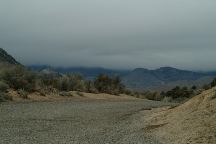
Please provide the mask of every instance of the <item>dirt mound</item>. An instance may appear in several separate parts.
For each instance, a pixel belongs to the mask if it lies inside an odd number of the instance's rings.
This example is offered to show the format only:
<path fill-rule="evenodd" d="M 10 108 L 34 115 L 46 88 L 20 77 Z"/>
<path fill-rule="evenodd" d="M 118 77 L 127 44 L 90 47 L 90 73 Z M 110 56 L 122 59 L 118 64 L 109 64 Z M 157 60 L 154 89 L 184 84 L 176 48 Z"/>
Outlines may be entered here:
<path fill-rule="evenodd" d="M 199 95 L 193 98 L 187 102 L 179 106 L 174 108 L 160 109 L 156 109 L 151 112 L 151 116 L 149 118 L 146 122 L 147 124 L 146 129 L 146 133 L 157 136 L 163 143 L 174 144 L 195 144 L 199 143 L 206 144 L 216 144 L 216 88 L 212 88 L 211 90 L 206 91 Z"/>

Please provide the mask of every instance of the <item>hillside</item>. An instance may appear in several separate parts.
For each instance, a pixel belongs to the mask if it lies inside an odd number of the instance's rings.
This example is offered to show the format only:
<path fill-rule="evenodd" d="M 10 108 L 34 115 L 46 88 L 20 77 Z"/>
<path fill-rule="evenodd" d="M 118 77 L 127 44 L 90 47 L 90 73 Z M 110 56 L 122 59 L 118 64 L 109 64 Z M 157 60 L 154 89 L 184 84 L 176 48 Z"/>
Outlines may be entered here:
<path fill-rule="evenodd" d="M 150 118 L 145 122 L 149 124 L 146 128 L 148 134 L 154 135 L 161 139 L 163 143 L 182 144 L 190 143 L 191 144 L 195 144 L 199 143 L 206 144 L 215 144 L 216 140 L 216 120 L 215 122 L 216 116 L 216 88 L 205 91 L 201 94 L 191 99 L 187 102 L 175 108 L 170 109 L 166 110 L 160 110 L 159 113 L 156 109 L 152 114 Z"/>
<path fill-rule="evenodd" d="M 155 70 L 151 70 L 140 68 L 136 69 L 126 75 L 122 77 L 123 81 L 123 82 L 128 88 L 141 90 L 144 89 L 164 89 L 176 86 L 177 85 L 191 86 L 192 85 L 202 85 L 208 83 L 212 80 L 213 76 L 207 74 L 189 71 L 176 69 L 177 68 L 167 67 L 163 67 Z"/>
<path fill-rule="evenodd" d="M 7 53 L 4 49 L 0 48 L 0 62 L 5 62 L 11 64 L 18 64 L 20 63 L 16 61 L 12 56 Z"/>

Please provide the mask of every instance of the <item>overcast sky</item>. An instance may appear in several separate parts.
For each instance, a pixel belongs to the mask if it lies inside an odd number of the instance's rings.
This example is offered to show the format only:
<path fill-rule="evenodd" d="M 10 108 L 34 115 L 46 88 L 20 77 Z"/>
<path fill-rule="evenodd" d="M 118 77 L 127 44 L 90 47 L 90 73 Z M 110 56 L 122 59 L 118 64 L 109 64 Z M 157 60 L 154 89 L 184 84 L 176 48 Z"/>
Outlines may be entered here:
<path fill-rule="evenodd" d="M 130 69 L 138 67 L 150 68 L 151 69 L 163 66 L 171 66 L 184 69 L 195 70 L 216 70 L 216 0 L 0 0 L 0 46 L 6 50 L 22 63 L 27 65 L 34 64 L 47 64 L 55 66 L 77 66 L 100 67 L 120 69 Z"/>

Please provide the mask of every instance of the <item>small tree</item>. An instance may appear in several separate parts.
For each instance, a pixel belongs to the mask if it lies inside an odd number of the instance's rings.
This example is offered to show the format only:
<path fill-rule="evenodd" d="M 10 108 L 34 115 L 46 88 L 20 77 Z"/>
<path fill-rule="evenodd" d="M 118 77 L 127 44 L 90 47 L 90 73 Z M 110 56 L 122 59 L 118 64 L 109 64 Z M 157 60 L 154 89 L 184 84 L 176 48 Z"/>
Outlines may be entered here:
<path fill-rule="evenodd" d="M 216 78 L 214 78 L 210 85 L 212 86 L 210 87 L 215 87 L 216 85 Z"/>

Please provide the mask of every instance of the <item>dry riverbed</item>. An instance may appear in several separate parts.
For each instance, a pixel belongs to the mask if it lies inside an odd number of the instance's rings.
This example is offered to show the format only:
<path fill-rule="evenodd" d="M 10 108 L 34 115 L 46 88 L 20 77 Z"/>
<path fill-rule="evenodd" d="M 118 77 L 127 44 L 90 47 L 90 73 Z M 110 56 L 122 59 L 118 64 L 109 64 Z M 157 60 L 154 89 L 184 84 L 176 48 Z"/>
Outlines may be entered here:
<path fill-rule="evenodd" d="M 18 102 L 4 103 L 0 104 L 0 143 L 7 144 L 159 144 L 160 142 L 154 137 L 145 135 L 145 130 L 146 126 L 143 120 L 148 116 L 146 115 L 151 108 L 164 106 L 170 104 L 145 100 L 139 100 L 115 99 L 111 100 L 97 99 L 84 99 L 82 100 L 54 101 L 52 102 Z"/>

